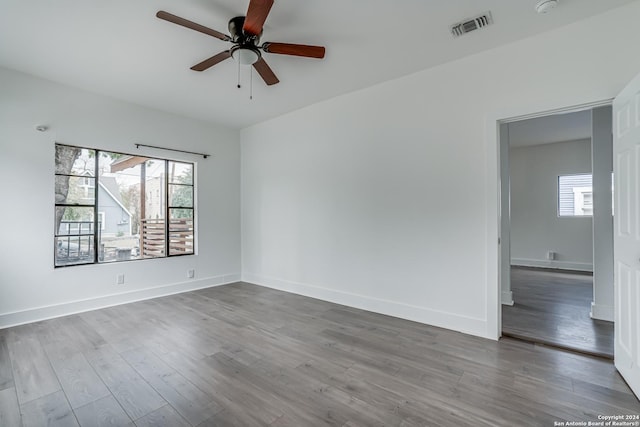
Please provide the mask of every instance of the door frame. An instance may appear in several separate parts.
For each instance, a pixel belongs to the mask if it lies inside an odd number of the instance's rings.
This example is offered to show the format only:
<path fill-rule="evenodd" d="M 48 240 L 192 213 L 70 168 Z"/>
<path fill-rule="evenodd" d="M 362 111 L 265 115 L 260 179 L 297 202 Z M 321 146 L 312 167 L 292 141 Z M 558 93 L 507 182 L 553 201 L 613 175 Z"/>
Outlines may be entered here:
<path fill-rule="evenodd" d="M 560 107 L 518 108 L 487 114 L 485 132 L 486 189 L 486 245 L 487 262 L 486 281 L 487 286 L 486 299 L 486 334 L 488 338 L 498 340 L 502 335 L 502 276 L 501 267 L 502 263 L 511 261 L 502 259 L 501 246 L 500 241 L 504 231 L 507 235 L 510 227 L 510 218 L 505 222 L 509 225 L 503 230 L 500 205 L 502 192 L 501 165 L 500 153 L 501 149 L 500 126 L 508 123 L 563 113 L 568 113 L 589 110 L 599 107 L 612 105 L 614 98 L 610 98 L 576 105 Z"/>

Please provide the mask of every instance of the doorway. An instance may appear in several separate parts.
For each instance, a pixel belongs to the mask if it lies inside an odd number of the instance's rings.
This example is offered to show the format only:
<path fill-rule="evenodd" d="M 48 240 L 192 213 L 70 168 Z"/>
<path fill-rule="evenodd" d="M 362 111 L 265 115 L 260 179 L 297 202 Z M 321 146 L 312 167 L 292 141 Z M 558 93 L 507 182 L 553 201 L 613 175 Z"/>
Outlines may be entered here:
<path fill-rule="evenodd" d="M 500 129 L 501 206 L 502 214 L 501 230 L 502 334 L 522 339 L 613 359 L 613 252 L 611 107 L 597 106 L 502 123 Z M 602 184 L 608 176 L 607 187 Z"/>
<path fill-rule="evenodd" d="M 614 339 L 614 326 L 612 322 L 591 318 L 589 308 L 593 298 L 593 275 L 587 272 L 511 266 L 512 291 L 514 295 L 514 306 L 504 305 L 502 309 L 503 319 L 503 335 L 524 340 L 567 349 L 596 356 L 613 359 Z"/>

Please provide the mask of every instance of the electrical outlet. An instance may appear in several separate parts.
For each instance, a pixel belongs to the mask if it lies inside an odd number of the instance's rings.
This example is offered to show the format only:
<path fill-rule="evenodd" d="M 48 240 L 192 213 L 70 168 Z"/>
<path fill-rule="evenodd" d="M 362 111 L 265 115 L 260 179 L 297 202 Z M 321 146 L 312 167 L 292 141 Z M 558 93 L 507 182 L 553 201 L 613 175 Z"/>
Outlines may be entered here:
<path fill-rule="evenodd" d="M 188 278 L 194 278 L 195 274 L 195 270 L 191 269 L 192 270 L 188 270 L 187 275 Z"/>
<path fill-rule="evenodd" d="M 117 277 L 117 284 L 120 285 L 125 283 L 125 279 L 124 274 L 119 274 Z"/>

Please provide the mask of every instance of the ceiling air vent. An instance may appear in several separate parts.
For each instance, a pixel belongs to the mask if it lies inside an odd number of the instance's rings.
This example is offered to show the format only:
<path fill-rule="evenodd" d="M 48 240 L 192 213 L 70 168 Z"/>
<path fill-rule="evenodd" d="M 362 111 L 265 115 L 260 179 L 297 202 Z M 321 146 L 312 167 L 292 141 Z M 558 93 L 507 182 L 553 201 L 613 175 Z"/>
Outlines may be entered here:
<path fill-rule="evenodd" d="M 458 37 L 462 35 L 485 27 L 493 23 L 493 20 L 490 12 L 488 12 L 473 18 L 469 18 L 462 21 L 451 26 L 451 31 L 454 36 Z"/>

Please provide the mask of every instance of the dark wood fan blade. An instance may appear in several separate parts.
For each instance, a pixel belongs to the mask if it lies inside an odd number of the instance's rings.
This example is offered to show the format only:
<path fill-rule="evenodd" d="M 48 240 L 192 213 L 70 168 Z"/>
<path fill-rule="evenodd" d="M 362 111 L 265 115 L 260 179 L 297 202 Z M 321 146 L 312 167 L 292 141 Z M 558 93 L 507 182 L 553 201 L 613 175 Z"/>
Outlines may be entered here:
<path fill-rule="evenodd" d="M 261 57 L 258 61 L 253 64 L 254 67 L 258 73 L 263 79 L 267 85 L 273 85 L 279 83 L 278 79 L 266 62 Z"/>
<path fill-rule="evenodd" d="M 243 27 L 243 33 L 256 36 L 261 34 L 263 27 L 265 21 L 274 2 L 274 0 L 250 0 L 249 6 Z"/>
<path fill-rule="evenodd" d="M 262 49 L 266 52 L 270 53 L 290 55 L 314 58 L 324 58 L 325 54 L 325 48 L 321 46 L 314 46 L 285 43 L 267 42 L 263 44 Z"/>
<path fill-rule="evenodd" d="M 174 15 L 164 11 L 158 11 L 156 15 L 159 18 L 182 26 L 214 37 L 224 41 L 231 41 L 231 37 L 225 34 L 201 25 L 180 17 Z"/>
<path fill-rule="evenodd" d="M 203 71 L 231 57 L 230 51 L 225 51 L 213 56 L 191 67 L 192 70 L 197 71 Z"/>

